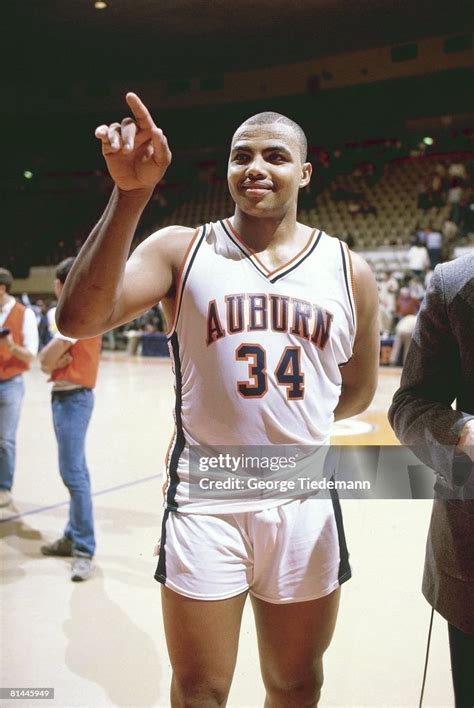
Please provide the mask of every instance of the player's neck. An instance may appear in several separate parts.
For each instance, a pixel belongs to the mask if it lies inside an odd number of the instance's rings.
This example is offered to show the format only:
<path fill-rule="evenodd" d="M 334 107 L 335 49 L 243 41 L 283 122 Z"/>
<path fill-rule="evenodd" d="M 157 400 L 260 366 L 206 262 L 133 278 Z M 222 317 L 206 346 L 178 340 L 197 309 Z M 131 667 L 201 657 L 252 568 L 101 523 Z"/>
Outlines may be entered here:
<path fill-rule="evenodd" d="M 283 217 L 257 217 L 246 214 L 240 210 L 236 209 L 234 216 L 230 220 L 234 229 L 245 242 L 248 246 L 257 251 L 263 250 L 270 245 L 298 240 L 299 236 L 298 224 L 296 220 L 296 214 L 287 214 Z"/>

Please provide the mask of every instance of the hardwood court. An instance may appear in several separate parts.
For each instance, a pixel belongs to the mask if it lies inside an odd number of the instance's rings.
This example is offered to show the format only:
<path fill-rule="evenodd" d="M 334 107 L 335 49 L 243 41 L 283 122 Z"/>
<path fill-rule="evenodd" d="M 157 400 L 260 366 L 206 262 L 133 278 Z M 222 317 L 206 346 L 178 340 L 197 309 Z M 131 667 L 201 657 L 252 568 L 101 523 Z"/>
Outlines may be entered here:
<path fill-rule="evenodd" d="M 27 389 L 18 437 L 18 458 L 14 490 L 15 508 L 2 510 L 1 536 L 2 562 L 2 687 L 55 687 L 53 706 L 168 706 L 170 672 L 160 614 L 160 588 L 153 578 L 156 562 L 152 552 L 160 533 L 162 462 L 172 430 L 173 385 L 169 360 L 106 354 L 102 362 L 87 449 L 93 485 L 98 547 L 93 578 L 79 585 L 69 581 L 69 560 L 42 557 L 39 546 L 60 536 L 66 519 L 68 494 L 59 477 L 49 401 L 49 385 L 37 365 L 26 376 Z M 431 507 L 430 501 L 348 501 L 342 504 L 354 578 L 343 586 L 341 610 L 334 640 L 326 656 L 326 679 L 320 707 L 402 706 L 411 707 L 418 704 L 430 610 L 420 593 L 425 541 Z M 401 371 L 382 369 L 377 393 L 370 410 L 350 423 L 338 423 L 334 442 L 350 444 L 395 444 L 395 439 L 384 417 Z M 256 708 L 264 705 L 251 607 L 247 606 L 244 616 L 238 662 L 228 705 L 232 708 Z M 438 616 L 435 621 L 424 706 L 452 706 L 446 626 Z M 16 700 L 17 706 L 38 706 L 38 701 Z"/>

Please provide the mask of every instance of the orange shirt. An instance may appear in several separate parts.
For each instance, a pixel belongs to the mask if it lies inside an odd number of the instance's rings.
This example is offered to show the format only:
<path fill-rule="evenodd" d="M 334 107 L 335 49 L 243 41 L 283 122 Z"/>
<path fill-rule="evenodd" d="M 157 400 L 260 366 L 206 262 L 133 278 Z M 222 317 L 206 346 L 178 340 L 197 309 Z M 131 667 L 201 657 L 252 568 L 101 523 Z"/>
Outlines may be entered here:
<path fill-rule="evenodd" d="M 54 370 L 50 380 L 55 381 L 66 381 L 76 385 L 91 389 L 95 387 L 96 383 L 99 364 L 102 338 L 100 335 L 89 339 L 77 340 L 67 352 L 72 356 L 72 362 L 63 368 Z"/>
<path fill-rule="evenodd" d="M 29 369 L 29 364 L 16 357 L 3 345 L 0 349 L 0 380 L 8 380 Z M 4 327 L 10 329 L 13 340 L 18 345 L 23 346 L 23 335 L 22 330 L 25 310 L 25 306 L 19 303 L 15 304 L 5 320 Z"/>

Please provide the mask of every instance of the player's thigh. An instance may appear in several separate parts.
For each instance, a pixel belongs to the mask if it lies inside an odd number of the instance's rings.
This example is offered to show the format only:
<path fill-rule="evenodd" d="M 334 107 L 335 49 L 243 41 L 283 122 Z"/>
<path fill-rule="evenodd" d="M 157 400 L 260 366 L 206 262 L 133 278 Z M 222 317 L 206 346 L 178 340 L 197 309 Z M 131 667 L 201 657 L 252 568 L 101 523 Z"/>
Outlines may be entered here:
<path fill-rule="evenodd" d="M 247 591 L 229 599 L 209 601 L 191 599 L 162 586 L 162 606 L 167 646 L 174 675 L 178 681 L 191 684 L 197 680 L 203 683 L 211 680 L 230 685 L 235 665 L 243 609 L 247 595 Z"/>
<path fill-rule="evenodd" d="M 340 595 L 340 587 L 329 594 L 321 598 L 304 602 L 281 604 L 268 603 L 252 596 L 252 603 L 255 616 L 261 665 L 264 679 L 290 683 L 297 682 L 317 667 L 332 638 L 337 618 Z"/>

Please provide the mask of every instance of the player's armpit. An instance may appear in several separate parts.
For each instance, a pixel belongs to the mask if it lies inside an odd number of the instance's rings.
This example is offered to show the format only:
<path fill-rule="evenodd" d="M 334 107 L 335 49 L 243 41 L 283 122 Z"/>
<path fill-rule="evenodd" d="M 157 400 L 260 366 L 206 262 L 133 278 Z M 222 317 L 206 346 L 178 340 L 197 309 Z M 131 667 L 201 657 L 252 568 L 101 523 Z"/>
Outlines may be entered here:
<path fill-rule="evenodd" d="M 160 230 L 151 235 L 136 248 L 127 261 L 123 281 L 114 308 L 106 325 L 106 331 L 125 323 L 141 315 L 163 299 L 173 288 L 176 275 L 179 271 L 189 245 L 196 230 L 191 228 L 179 226 L 171 226 Z"/>
<path fill-rule="evenodd" d="M 349 362 L 341 368 L 342 382 L 342 390 L 338 405 L 335 410 L 335 420 L 346 418 L 362 412 L 370 405 L 376 390 L 378 374 L 380 341 L 379 334 L 379 302 L 377 284 L 370 268 L 363 258 L 351 252 L 351 258 L 353 274 L 353 283 L 356 311 L 356 332 L 353 349 L 353 354 Z"/>

